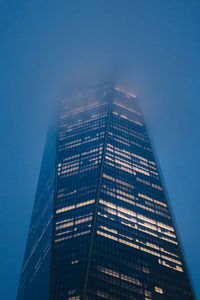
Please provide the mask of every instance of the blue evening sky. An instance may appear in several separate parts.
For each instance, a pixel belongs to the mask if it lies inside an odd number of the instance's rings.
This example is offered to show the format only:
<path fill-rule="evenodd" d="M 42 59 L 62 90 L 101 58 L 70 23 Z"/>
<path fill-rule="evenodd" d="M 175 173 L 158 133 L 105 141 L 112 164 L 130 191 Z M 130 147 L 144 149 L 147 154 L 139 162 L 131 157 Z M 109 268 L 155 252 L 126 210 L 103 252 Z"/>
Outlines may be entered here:
<path fill-rule="evenodd" d="M 75 84 L 76 82 L 91 81 L 114 73 L 119 84 L 128 90 L 135 92 L 139 99 L 153 140 L 163 173 L 189 267 L 192 280 L 198 299 L 200 299 L 200 218 L 199 177 L 200 161 L 199 157 L 200 141 L 200 102 L 199 98 L 200 74 L 200 0 L 170 0 L 166 1 L 156 0 L 97 0 L 17 1 L 0 1 L 0 99 L 1 103 L 0 116 L 0 184 L 1 205 L 0 214 L 1 225 L 0 268 L 0 294 L 2 300 L 14 300 L 16 295 L 25 246 L 48 123 L 53 101 L 57 98 L 65 83 Z"/>

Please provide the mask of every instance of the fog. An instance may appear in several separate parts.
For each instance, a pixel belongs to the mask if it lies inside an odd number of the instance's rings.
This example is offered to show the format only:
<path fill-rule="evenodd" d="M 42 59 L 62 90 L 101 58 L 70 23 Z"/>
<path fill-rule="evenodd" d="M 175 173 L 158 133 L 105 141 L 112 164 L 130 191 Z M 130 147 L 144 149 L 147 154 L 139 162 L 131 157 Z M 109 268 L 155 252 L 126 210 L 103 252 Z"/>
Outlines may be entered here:
<path fill-rule="evenodd" d="M 0 59 L 1 139 L 1 242 L 1 291 L 2 299 L 14 299 L 16 295 L 27 235 L 48 124 L 53 105 L 69 88 L 108 78 L 128 91 L 134 93 L 140 102 L 149 131 L 154 144 L 169 194 L 196 294 L 200 297 L 200 289 L 199 285 L 200 271 L 199 249 L 200 245 L 199 213 L 200 205 L 198 192 L 199 178 L 199 137 L 200 120 L 199 116 L 200 50 L 200 2 L 180 0 L 172 1 L 139 0 L 63 1 L 34 1 L 2 1 L 0 5 L 1 35 Z"/>

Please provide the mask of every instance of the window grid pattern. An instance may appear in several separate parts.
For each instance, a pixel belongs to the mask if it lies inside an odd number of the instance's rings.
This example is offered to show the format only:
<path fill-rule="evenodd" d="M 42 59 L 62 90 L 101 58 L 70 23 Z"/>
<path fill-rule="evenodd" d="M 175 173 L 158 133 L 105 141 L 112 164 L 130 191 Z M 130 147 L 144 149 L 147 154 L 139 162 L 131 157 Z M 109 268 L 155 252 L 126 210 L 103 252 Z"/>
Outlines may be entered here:
<path fill-rule="evenodd" d="M 97 83 L 91 87 L 68 93 L 68 97 L 60 100 L 57 124 L 53 123 L 50 127 L 45 148 L 28 238 L 18 292 L 17 300 L 49 299 L 54 300 L 87 300 L 101 299 L 120 300 L 192 300 L 194 297 L 184 260 L 162 183 L 145 124 L 136 97 L 110 85 Z"/>
<path fill-rule="evenodd" d="M 156 163 L 143 119 L 135 99 L 128 97 L 117 90 L 113 97 L 113 103 L 105 157 L 103 175 L 96 227 L 96 235 L 94 240 L 92 260 L 89 276 L 87 299 L 185 299 L 190 299 L 192 292 L 182 254 L 168 206 Z"/>
<path fill-rule="evenodd" d="M 28 234 L 28 238 L 26 247 L 17 296 L 17 300 L 34 300 L 40 298 L 41 299 L 49 299 L 50 266 L 51 256 L 52 234 L 53 203 L 54 197 L 55 171 L 56 138 L 55 123 L 55 119 L 52 118 L 47 136 L 46 145 L 44 151 L 38 184 L 35 199 L 30 226 Z M 38 290 L 39 292 L 39 298 L 38 296 Z"/>
<path fill-rule="evenodd" d="M 97 101 L 90 102 L 82 100 L 82 106 L 69 108 L 61 108 L 59 116 L 57 151 L 57 175 L 54 225 L 54 229 L 53 270 L 51 289 L 51 299 L 79 299 L 83 284 L 92 225 L 94 208 L 102 155 L 108 112 L 108 104 L 107 97 L 104 92 Z"/>

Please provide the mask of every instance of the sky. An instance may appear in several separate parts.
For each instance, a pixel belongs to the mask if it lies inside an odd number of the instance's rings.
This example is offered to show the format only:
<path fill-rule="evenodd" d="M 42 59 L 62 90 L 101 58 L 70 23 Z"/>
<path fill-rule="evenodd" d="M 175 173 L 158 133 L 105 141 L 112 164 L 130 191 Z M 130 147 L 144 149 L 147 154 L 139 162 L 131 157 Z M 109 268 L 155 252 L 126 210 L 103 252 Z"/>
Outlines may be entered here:
<path fill-rule="evenodd" d="M 200 300 L 200 225 L 199 176 L 200 160 L 199 156 L 200 140 L 200 104 L 199 97 L 200 75 L 200 2 L 193 0 L 162 1 L 158 0 L 95 0 L 24 1 L 14 1 L 0 1 L 0 97 L 1 104 L 0 115 L 0 192 L 1 196 L 0 225 L 1 244 L 0 249 L 0 289 L 1 299 L 14 300 L 16 296 L 27 236 L 48 124 L 54 100 L 58 99 L 64 86 L 102 78 L 114 73 L 118 84 L 128 91 L 135 93 L 139 99 L 160 164 L 176 221 L 196 296 Z"/>

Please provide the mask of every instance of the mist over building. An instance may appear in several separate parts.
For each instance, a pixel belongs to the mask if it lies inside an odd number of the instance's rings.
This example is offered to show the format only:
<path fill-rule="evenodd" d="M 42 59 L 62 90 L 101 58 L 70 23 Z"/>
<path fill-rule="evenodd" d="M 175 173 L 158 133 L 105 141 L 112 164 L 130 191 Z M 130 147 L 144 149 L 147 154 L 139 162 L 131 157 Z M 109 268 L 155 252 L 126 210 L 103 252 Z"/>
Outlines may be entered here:
<path fill-rule="evenodd" d="M 184 259 L 158 165 L 141 111 L 136 96 L 112 84 L 97 83 L 92 86 L 73 90 L 59 101 L 58 111 L 51 121 L 45 147 L 23 264 L 18 292 L 17 300 L 49 299 L 54 300 L 118 299 L 153 300 L 185 300 L 194 299 L 193 293 Z"/>

